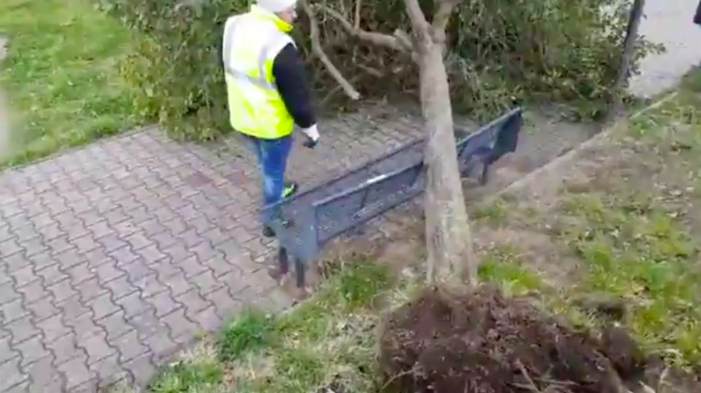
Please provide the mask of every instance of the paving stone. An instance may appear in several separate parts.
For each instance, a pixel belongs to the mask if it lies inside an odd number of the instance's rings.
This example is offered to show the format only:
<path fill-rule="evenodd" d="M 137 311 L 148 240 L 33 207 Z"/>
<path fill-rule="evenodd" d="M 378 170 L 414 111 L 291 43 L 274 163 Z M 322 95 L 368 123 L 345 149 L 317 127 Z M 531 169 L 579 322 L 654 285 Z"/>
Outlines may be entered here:
<path fill-rule="evenodd" d="M 14 350 L 11 346 L 9 337 L 5 337 L 0 340 L 0 364 L 1 364 L 19 355 L 19 353 Z"/>
<path fill-rule="evenodd" d="M 116 262 L 118 267 L 122 267 L 129 264 L 134 261 L 140 259 L 140 256 L 133 251 L 132 250 L 130 245 L 126 244 L 126 245 L 115 250 L 109 253 L 110 257 L 114 258 Z"/>
<path fill-rule="evenodd" d="M 53 301 L 56 303 L 62 303 L 67 299 L 78 295 L 78 293 L 74 287 L 69 277 L 57 282 L 47 287 L 48 290 L 52 293 Z"/>
<path fill-rule="evenodd" d="M 16 298 L 16 299 L 6 303 L 0 305 L 0 319 L 4 323 L 8 323 L 12 322 L 29 314 L 28 310 L 25 307 L 21 298 Z"/>
<path fill-rule="evenodd" d="M 44 286 L 49 286 L 59 281 L 70 278 L 69 276 L 62 272 L 57 264 L 56 264 L 45 267 L 46 268 L 36 271 L 36 274 L 42 278 Z"/>
<path fill-rule="evenodd" d="M 161 252 L 157 245 L 153 244 L 134 251 L 141 256 L 143 261 L 147 264 L 151 264 L 163 259 L 167 257 L 163 252 Z"/>
<path fill-rule="evenodd" d="M 128 280 L 128 276 L 122 276 L 104 284 L 104 288 L 108 290 L 111 294 L 111 297 L 115 304 L 118 304 L 118 300 L 119 300 L 129 295 L 139 291 L 137 287 L 133 286 Z"/>
<path fill-rule="evenodd" d="M 32 382 L 26 389 L 31 393 L 45 393 L 60 392 L 65 391 L 65 383 L 62 378 L 62 376 L 58 373 L 58 379 L 56 379 L 47 383 L 43 384 Z M 25 393 L 28 391 L 27 390 L 22 391 Z"/>
<path fill-rule="evenodd" d="M 167 332 L 161 331 L 161 332 L 153 334 L 151 336 L 144 338 L 143 342 L 147 346 L 157 362 L 167 359 L 172 353 L 178 349 L 178 344 L 172 340 Z"/>
<path fill-rule="evenodd" d="M 177 309 L 182 307 L 181 304 L 176 302 L 173 298 L 169 292 L 161 292 L 153 296 L 145 299 L 148 303 L 152 305 L 156 312 L 156 316 L 160 318 L 161 317 L 168 314 Z"/>
<path fill-rule="evenodd" d="M 123 311 L 118 311 L 95 322 L 104 328 L 107 333 L 107 337 L 108 341 L 114 340 L 123 335 L 135 329 L 127 324 Z"/>
<path fill-rule="evenodd" d="M 194 321 L 194 317 L 198 315 L 198 313 L 207 308 L 213 305 L 203 298 L 196 289 L 192 289 L 187 292 L 182 294 L 174 299 L 179 303 L 185 305 L 185 309 L 186 315 L 190 320 Z"/>
<path fill-rule="evenodd" d="M 163 284 L 169 288 L 171 296 L 176 298 L 182 294 L 190 290 L 192 287 L 191 283 L 190 283 L 182 272 L 178 271 L 178 272 L 164 279 Z"/>
<path fill-rule="evenodd" d="M 196 255 L 193 255 L 179 261 L 179 266 L 184 273 L 186 278 L 190 279 L 201 274 L 206 272 L 208 269 L 205 265 L 201 263 Z"/>
<path fill-rule="evenodd" d="M 83 254 L 96 249 L 102 246 L 95 239 L 91 231 L 90 233 L 84 235 L 77 238 L 72 241 L 75 246 L 77 251 Z"/>
<path fill-rule="evenodd" d="M 210 270 L 208 270 L 192 278 L 191 281 L 195 284 L 199 291 L 201 295 L 206 295 L 217 289 L 222 287 L 224 285 L 216 279 Z"/>
<path fill-rule="evenodd" d="M 141 295 L 140 291 L 136 290 L 125 296 L 115 300 L 115 303 L 120 306 L 123 311 L 126 318 L 129 318 L 140 314 L 152 307 Z"/>
<path fill-rule="evenodd" d="M 158 333 L 168 334 L 168 327 L 161 318 L 157 317 L 154 309 L 147 309 L 146 311 L 132 317 L 127 318 L 128 325 L 132 327 L 141 338 L 146 338 Z"/>
<path fill-rule="evenodd" d="M 26 252 L 22 252 L 3 258 L 2 262 L 7 265 L 7 273 L 11 273 L 17 270 L 25 268 L 31 265 L 31 259 L 26 256 Z M 7 274 L 5 278 L 9 279 L 11 275 Z"/>
<path fill-rule="evenodd" d="M 140 386 L 146 385 L 150 380 L 156 371 L 154 364 L 153 358 L 151 354 L 143 354 L 125 363 L 124 367 L 129 370 L 134 379 L 134 383 Z"/>
<path fill-rule="evenodd" d="M 54 359 L 54 365 L 59 366 L 77 357 L 86 356 L 84 351 L 82 348 L 78 347 L 76 341 L 77 339 L 75 334 L 71 332 L 61 337 L 50 342 L 45 343 L 46 348 L 52 351 Z"/>
<path fill-rule="evenodd" d="M 119 355 L 116 351 L 114 354 L 109 356 L 94 363 L 89 364 L 90 371 L 98 375 L 98 376 L 101 381 L 101 385 L 104 386 L 116 383 L 128 377 L 128 373 L 122 366 L 119 359 Z"/>
<path fill-rule="evenodd" d="M 7 303 L 20 298 L 20 295 L 16 289 L 13 282 L 7 282 L 0 285 L 0 304 Z"/>
<path fill-rule="evenodd" d="M 188 314 L 188 318 L 192 320 L 196 324 L 205 332 L 209 333 L 213 333 L 217 331 L 223 324 L 223 320 L 219 316 L 214 306 L 210 306 L 194 314 L 191 318 Z"/>
<path fill-rule="evenodd" d="M 49 296 L 50 296 L 50 292 L 46 291 L 41 280 L 35 280 L 25 286 L 17 287 L 17 292 L 21 293 L 23 297 L 25 304 L 28 304 Z"/>
<path fill-rule="evenodd" d="M 109 341 L 110 345 L 115 348 L 120 355 L 120 362 L 123 364 L 143 354 L 148 353 L 148 348 L 142 345 L 136 332 L 137 331 L 130 331 L 120 337 Z"/>
<path fill-rule="evenodd" d="M 107 333 L 101 332 L 92 335 L 88 338 L 80 340 L 78 344 L 79 347 L 83 348 L 88 356 L 88 364 L 93 364 L 111 355 L 116 353 L 115 349 L 110 346 L 107 341 L 106 334 Z"/>
<path fill-rule="evenodd" d="M 67 299 L 63 302 L 56 305 L 60 311 L 64 321 L 68 324 L 84 316 L 85 314 L 92 313 L 92 310 L 88 307 L 87 302 L 83 303 L 79 296 L 74 296 Z"/>
<path fill-rule="evenodd" d="M 87 302 L 92 299 L 107 291 L 104 287 L 101 286 L 99 281 L 97 277 L 93 277 L 79 283 L 81 285 L 77 285 L 77 290 L 78 288 L 80 298 L 82 302 Z"/>
<path fill-rule="evenodd" d="M 108 292 L 100 295 L 87 302 L 86 305 L 92 310 L 94 318 L 97 320 L 121 310 L 121 308 L 115 304 L 112 298 L 112 294 Z"/>
<path fill-rule="evenodd" d="M 180 344 L 189 342 L 194 338 L 195 334 L 198 330 L 198 327 L 187 318 L 183 309 L 181 308 L 167 315 L 162 318 L 170 329 L 172 338 Z"/>
<path fill-rule="evenodd" d="M 31 303 L 25 302 L 26 307 L 34 317 L 36 321 L 41 321 L 45 319 L 58 314 L 61 310 L 55 306 L 50 295 L 46 291 L 47 295 Z"/>
<path fill-rule="evenodd" d="M 125 272 L 117 267 L 117 264 L 106 263 L 99 266 L 95 271 L 96 274 L 101 285 L 103 285 L 108 282 L 117 278 L 125 275 Z"/>
<path fill-rule="evenodd" d="M 80 346 L 83 341 L 91 338 L 94 336 L 106 334 L 106 329 L 95 320 L 92 312 L 88 312 L 66 322 L 66 325 L 70 326 L 78 339 L 77 344 Z"/>
<path fill-rule="evenodd" d="M 20 357 L 16 357 L 1 363 L 0 364 L 0 392 L 8 392 L 12 388 L 28 380 L 28 376 L 21 372 L 20 363 Z"/>
<path fill-rule="evenodd" d="M 156 274 L 153 273 L 148 275 L 138 278 L 132 281 L 135 286 L 141 290 L 142 297 L 145 299 L 151 298 L 161 293 L 168 291 L 168 288 L 159 281 Z"/>
<path fill-rule="evenodd" d="M 74 247 L 61 253 L 55 256 L 56 261 L 57 260 L 61 270 L 67 272 L 73 267 L 82 263 L 86 262 L 81 253 L 78 249 Z"/>
<path fill-rule="evenodd" d="M 15 287 L 21 287 L 29 284 L 38 279 L 34 271 L 34 266 L 29 265 L 10 273 L 13 278 L 15 283 Z"/>
<path fill-rule="evenodd" d="M 24 341 L 18 344 L 14 345 L 15 350 L 21 354 L 21 364 L 26 365 L 30 364 L 42 358 L 50 355 L 49 351 L 44 347 L 43 342 L 43 337 L 40 335 L 36 335 L 31 338 Z"/>
<path fill-rule="evenodd" d="M 235 313 L 241 310 L 243 304 L 238 300 L 234 299 L 229 292 L 227 287 L 223 287 L 204 296 L 207 301 L 212 303 L 215 307 L 216 311 L 220 318 L 227 320 Z"/>
<path fill-rule="evenodd" d="M 45 344 L 51 343 L 60 338 L 72 332 L 69 327 L 64 324 L 63 319 L 63 315 L 59 314 L 56 314 L 37 323 L 37 327 L 41 330 Z"/>
<path fill-rule="evenodd" d="M 25 316 L 7 324 L 3 323 L 3 329 L 9 332 L 12 340 L 12 345 L 14 346 L 28 339 L 40 334 L 40 332 L 35 325 L 32 320 L 31 316 Z"/>
<path fill-rule="evenodd" d="M 80 355 L 58 365 L 57 369 L 62 372 L 66 382 L 66 389 L 69 391 L 74 391 L 76 387 L 86 383 L 97 376 L 88 369 L 86 361 L 87 361 L 87 355 Z"/>

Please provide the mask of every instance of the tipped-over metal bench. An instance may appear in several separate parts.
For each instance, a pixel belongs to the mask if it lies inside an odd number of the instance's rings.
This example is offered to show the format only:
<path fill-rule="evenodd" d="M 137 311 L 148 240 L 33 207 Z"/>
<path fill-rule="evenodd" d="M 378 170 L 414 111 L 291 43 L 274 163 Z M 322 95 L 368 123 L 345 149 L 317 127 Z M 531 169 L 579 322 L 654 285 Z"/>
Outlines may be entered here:
<path fill-rule="evenodd" d="M 272 205 L 265 207 L 263 213 L 265 224 L 273 230 L 280 245 L 278 258 L 282 272 L 288 272 L 290 258 L 295 262 L 296 284 L 299 289 L 305 286 L 305 266 L 307 262 L 314 260 L 328 242 L 361 226 L 372 219 L 395 207 L 417 196 L 425 190 L 425 166 L 423 162 L 425 143 L 423 138 L 409 143 L 383 156 L 362 165 L 315 187 Z M 461 177 L 477 177 L 481 184 L 487 184 L 490 166 L 506 154 L 515 151 L 518 143 L 518 136 L 523 125 L 522 110 L 517 108 L 470 134 L 464 129 L 456 129 L 457 151 Z"/>

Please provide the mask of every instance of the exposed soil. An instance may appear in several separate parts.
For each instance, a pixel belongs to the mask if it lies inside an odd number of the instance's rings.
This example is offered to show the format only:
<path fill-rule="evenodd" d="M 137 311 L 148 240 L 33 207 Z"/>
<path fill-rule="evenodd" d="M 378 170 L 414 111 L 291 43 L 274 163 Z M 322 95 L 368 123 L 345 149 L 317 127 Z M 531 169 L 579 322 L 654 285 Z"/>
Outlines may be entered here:
<path fill-rule="evenodd" d="M 634 385 L 644 372 L 646 361 L 624 330 L 614 329 L 605 332 L 600 339 L 574 330 L 561 321 L 544 313 L 525 300 L 503 298 L 496 289 L 484 287 L 470 294 L 459 296 L 429 289 L 414 301 L 400 308 L 391 314 L 381 338 L 381 364 L 388 384 L 401 393 L 433 392 L 438 393 L 499 393 L 524 392 L 619 393 L 623 384 Z"/>

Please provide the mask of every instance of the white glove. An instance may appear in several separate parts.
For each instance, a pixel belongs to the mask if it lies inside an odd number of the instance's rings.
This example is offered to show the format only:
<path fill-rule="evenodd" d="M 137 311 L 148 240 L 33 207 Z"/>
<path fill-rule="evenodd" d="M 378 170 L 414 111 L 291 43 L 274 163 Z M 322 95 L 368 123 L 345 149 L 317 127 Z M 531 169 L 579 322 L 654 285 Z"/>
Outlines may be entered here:
<path fill-rule="evenodd" d="M 308 128 L 304 129 L 302 129 L 302 132 L 308 136 L 313 142 L 317 142 L 319 140 L 320 136 L 316 123 L 314 125 Z"/>

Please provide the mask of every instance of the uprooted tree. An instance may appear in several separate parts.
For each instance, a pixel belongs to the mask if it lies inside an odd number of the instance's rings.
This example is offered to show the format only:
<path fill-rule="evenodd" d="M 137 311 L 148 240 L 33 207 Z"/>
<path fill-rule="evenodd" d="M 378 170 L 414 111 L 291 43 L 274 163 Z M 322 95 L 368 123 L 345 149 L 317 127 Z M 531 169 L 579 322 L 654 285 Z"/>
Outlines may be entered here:
<path fill-rule="evenodd" d="M 391 35 L 360 29 L 361 0 L 357 0 L 355 6 L 355 19 L 353 23 L 339 11 L 324 5 L 311 4 L 306 0 L 302 0 L 302 5 L 310 20 L 312 49 L 349 96 L 355 99 L 360 95 L 333 65 L 324 52 L 318 39 L 317 11 L 323 12 L 337 21 L 347 33 L 358 39 L 402 53 L 413 60 L 419 68 L 419 82 L 420 100 L 427 136 L 424 159 L 427 167 L 427 184 L 425 204 L 426 228 L 426 238 L 428 254 L 427 274 L 429 282 L 455 280 L 476 283 L 477 263 L 473 248 L 471 230 L 464 201 L 456 153 L 452 111 L 448 76 L 444 62 L 446 50 L 446 28 L 459 0 L 436 0 L 432 21 L 428 21 L 418 0 L 403 0 L 410 22 L 411 34 L 398 29 Z"/>

